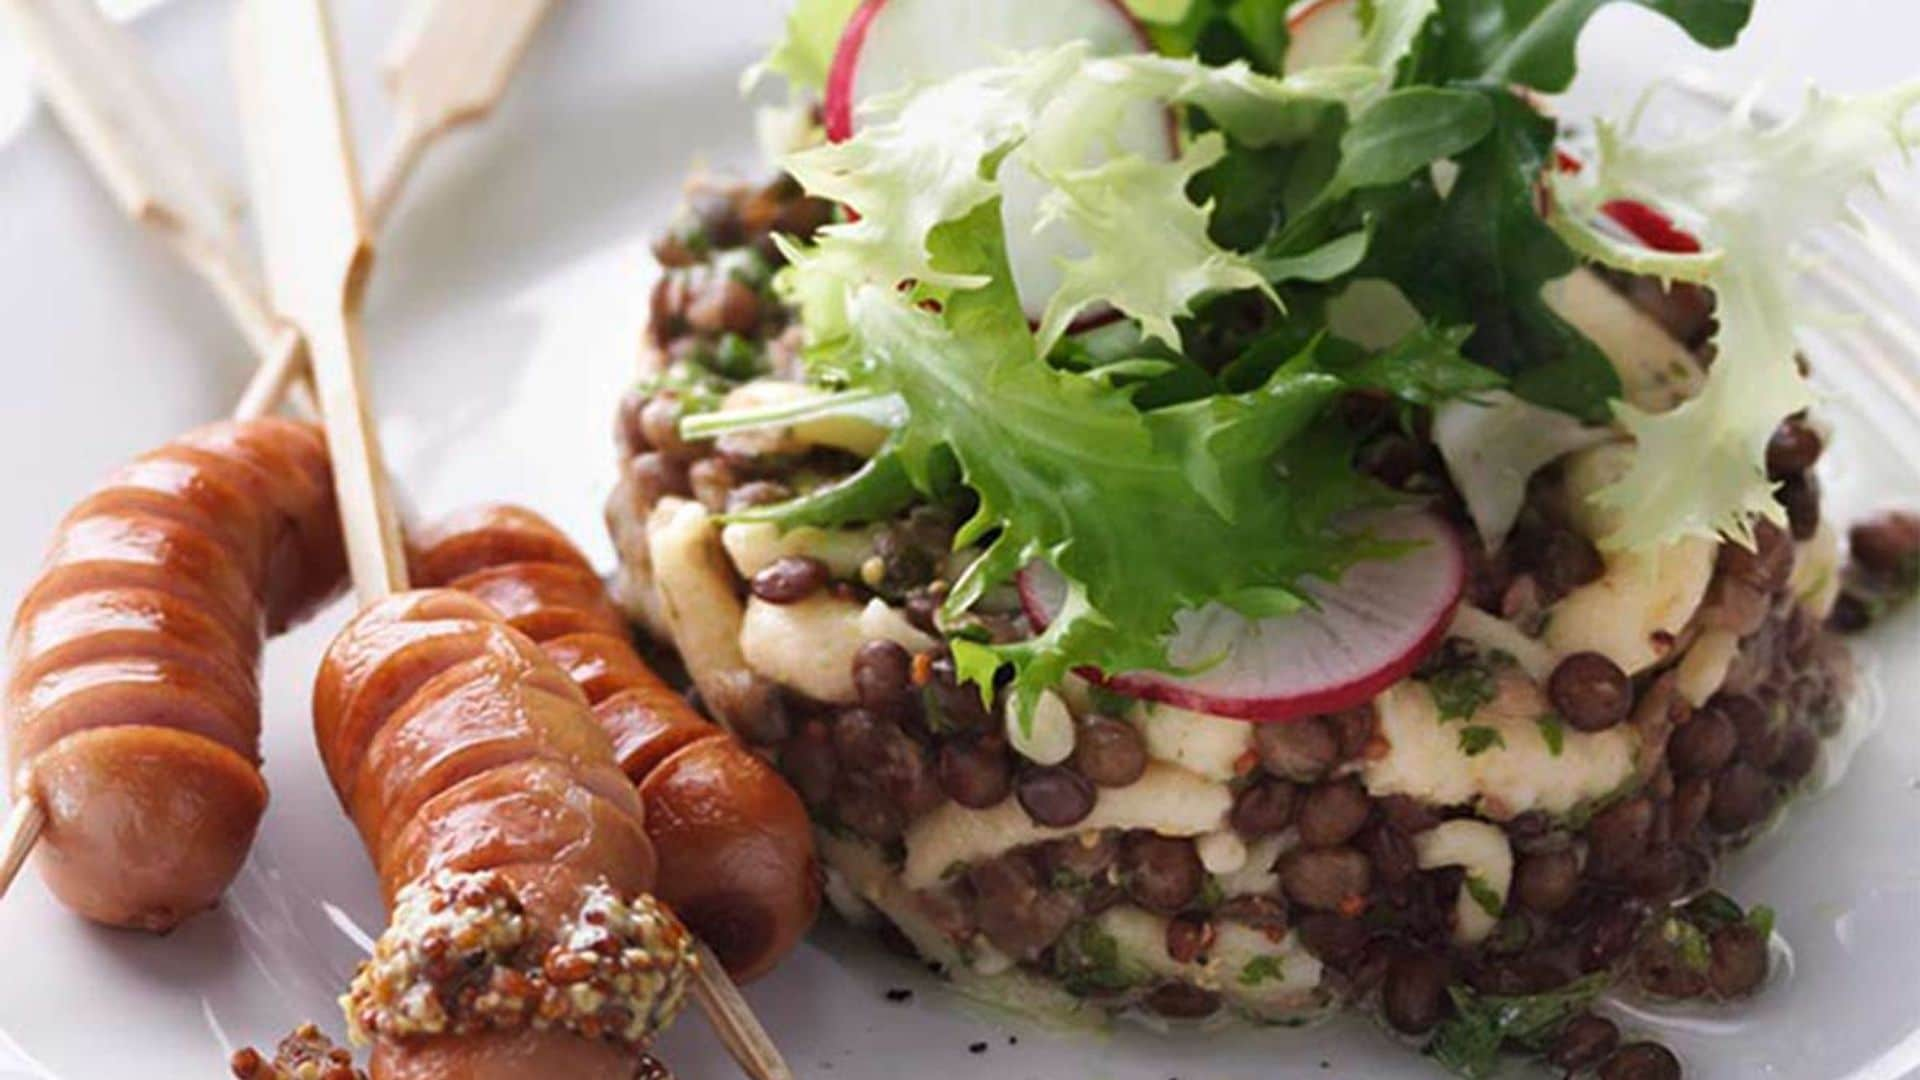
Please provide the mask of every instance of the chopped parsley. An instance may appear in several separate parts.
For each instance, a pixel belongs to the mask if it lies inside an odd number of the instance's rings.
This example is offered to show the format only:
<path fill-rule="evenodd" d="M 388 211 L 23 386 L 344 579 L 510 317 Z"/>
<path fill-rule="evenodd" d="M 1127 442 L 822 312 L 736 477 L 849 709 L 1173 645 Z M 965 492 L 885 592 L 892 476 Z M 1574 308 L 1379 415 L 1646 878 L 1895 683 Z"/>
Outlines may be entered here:
<path fill-rule="evenodd" d="M 1504 901 L 1497 891 L 1481 877 L 1469 874 L 1464 878 L 1463 887 L 1478 907 L 1490 917 L 1497 919 L 1502 915 L 1504 908 Z"/>
<path fill-rule="evenodd" d="M 1548 713 L 1537 718 L 1536 723 L 1542 737 L 1552 756 L 1558 757 L 1563 754 L 1565 742 L 1565 723 L 1557 714 Z"/>
<path fill-rule="evenodd" d="M 1496 747 L 1505 748 L 1507 744 L 1501 732 L 1495 728 L 1483 725 L 1471 725 L 1461 729 L 1459 737 L 1459 746 L 1462 752 L 1470 757 L 1477 756 Z"/>
<path fill-rule="evenodd" d="M 1493 676 L 1489 668 L 1475 661 L 1466 661 L 1443 669 L 1427 678 L 1427 686 L 1443 721 L 1467 720 L 1496 698 L 1497 693 Z"/>
<path fill-rule="evenodd" d="M 1242 968 L 1238 976 L 1238 982 L 1245 987 L 1256 987 L 1265 982 L 1284 979 L 1284 962 L 1281 957 L 1273 955 L 1261 955 L 1249 960 Z"/>
<path fill-rule="evenodd" d="M 1054 948 L 1054 969 L 1065 990 L 1076 996 L 1118 992 L 1133 988 L 1146 980 L 1149 974 L 1124 958 L 1116 939 L 1094 921 L 1082 921 L 1069 930 Z"/>
<path fill-rule="evenodd" d="M 1508 1044 L 1533 1052 L 1543 1052 L 1571 1018 L 1587 1010 L 1608 985 L 1605 973 L 1595 973 L 1555 991 L 1523 996 L 1482 995 L 1463 984 L 1448 988 L 1457 1011 L 1435 1031 L 1425 1050 L 1446 1068 L 1471 1080 L 1482 1080 L 1497 1074 L 1501 1049 Z"/>

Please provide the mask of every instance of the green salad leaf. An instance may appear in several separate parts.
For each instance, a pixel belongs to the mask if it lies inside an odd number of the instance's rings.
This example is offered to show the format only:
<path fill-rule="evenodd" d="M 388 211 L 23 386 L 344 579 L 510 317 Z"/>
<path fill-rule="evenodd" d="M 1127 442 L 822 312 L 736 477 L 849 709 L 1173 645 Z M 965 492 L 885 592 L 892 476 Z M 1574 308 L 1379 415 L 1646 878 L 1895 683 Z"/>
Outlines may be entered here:
<path fill-rule="evenodd" d="M 1462 984 L 1450 988 L 1456 1013 L 1437 1028 L 1425 1049 L 1444 1067 L 1468 1080 L 1482 1080 L 1497 1074 L 1502 1048 L 1510 1044 L 1535 1053 L 1544 1051 L 1567 1021 L 1588 1009 L 1607 987 L 1607 975 L 1600 973 L 1577 980 L 1558 990 L 1527 996 L 1483 995 Z"/>
<path fill-rule="evenodd" d="M 1442 0 L 1437 32 L 1419 60 L 1422 76 L 1430 81 L 1468 80 L 1521 85 L 1551 93 L 1565 91 L 1573 79 L 1577 39 L 1593 14 L 1614 0 Z M 1721 49 L 1734 43 L 1751 16 L 1753 0 L 1625 0 L 1666 16 L 1702 46 Z"/>
<path fill-rule="evenodd" d="M 1398 286 L 1428 320 L 1475 328 L 1466 345 L 1467 354 L 1512 377 L 1512 390 L 1523 399 L 1592 421 L 1605 421 L 1622 388 L 1614 368 L 1593 343 L 1550 309 L 1540 292 L 1547 283 L 1574 271 L 1579 259 L 1539 214 L 1536 183 L 1552 163 L 1555 125 L 1504 88 L 1479 87 L 1491 117 L 1491 135 L 1457 157 L 1458 175 L 1445 191 L 1429 178 L 1361 200 L 1376 217 L 1381 238 L 1361 275 L 1382 278 Z"/>
<path fill-rule="evenodd" d="M 824 89 L 839 42 L 847 23 L 861 4 L 861 0 L 792 0 L 782 36 L 765 59 L 748 71 L 746 81 L 750 84 L 766 73 L 783 77 L 797 90 L 819 91 Z"/>

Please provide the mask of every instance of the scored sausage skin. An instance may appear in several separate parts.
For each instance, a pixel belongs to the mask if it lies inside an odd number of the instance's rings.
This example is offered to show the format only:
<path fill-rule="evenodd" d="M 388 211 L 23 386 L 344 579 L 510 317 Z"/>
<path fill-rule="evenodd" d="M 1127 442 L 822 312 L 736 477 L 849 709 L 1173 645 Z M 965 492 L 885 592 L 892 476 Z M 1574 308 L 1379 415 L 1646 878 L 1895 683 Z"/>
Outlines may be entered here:
<path fill-rule="evenodd" d="M 627 896 L 652 892 L 657 866 L 639 797 L 615 764 L 612 743 L 594 719 L 579 688 L 545 654 L 477 599 L 447 590 L 422 590 L 391 597 L 364 610 L 335 639 L 322 663 L 314 694 L 316 737 L 331 780 L 368 846 L 390 908 L 401 890 L 442 870 L 495 873 L 513 889 L 533 926 L 545 937 L 561 935 L 591 889 L 602 883 Z M 626 1080 L 636 1068 L 631 1050 L 563 1030 L 525 1027 L 468 1035 L 376 1036 L 372 1065 L 375 1078 L 468 1078 L 559 1076 Z"/>
<path fill-rule="evenodd" d="M 123 467 L 63 519 L 40 575 L 17 610 L 9 643 L 7 747 L 11 797 L 37 799 L 48 819 L 35 859 L 50 889 L 69 909 L 106 925 L 163 932 L 216 903 L 244 861 L 268 797 L 259 769 L 260 699 L 256 674 L 263 638 L 297 622 L 341 590 L 345 569 L 325 437 L 312 425 L 274 419 L 217 423 L 195 430 Z"/>
<path fill-rule="evenodd" d="M 716 953 L 736 980 L 747 981 L 771 970 L 799 942 L 819 911 L 820 887 L 811 829 L 803 803 L 774 769 L 733 736 L 704 719 L 652 670 L 634 649 L 627 628 L 586 559 L 557 528 L 533 512 L 513 506 L 482 506 L 463 511 L 415 534 L 413 560 L 415 579 L 475 595 L 535 641 L 579 684 L 614 744 L 621 767 L 645 803 L 647 829 L 660 856 L 660 878 L 655 892 Z"/>

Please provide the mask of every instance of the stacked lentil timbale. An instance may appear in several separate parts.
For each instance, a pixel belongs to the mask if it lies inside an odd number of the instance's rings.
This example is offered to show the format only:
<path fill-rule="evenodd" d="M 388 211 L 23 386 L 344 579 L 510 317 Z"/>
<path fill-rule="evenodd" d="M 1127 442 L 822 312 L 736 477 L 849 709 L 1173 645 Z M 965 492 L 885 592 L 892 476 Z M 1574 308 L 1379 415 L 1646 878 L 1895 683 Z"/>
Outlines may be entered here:
<path fill-rule="evenodd" d="M 951 550 L 969 496 L 880 507 L 863 527 L 780 529 L 728 516 L 824 489 L 857 471 L 884 435 L 846 418 L 687 440 L 678 425 L 688 415 L 805 400 L 798 326 L 773 291 L 777 230 L 805 235 L 833 215 L 784 179 L 761 188 L 698 186 L 684 217 L 655 249 L 666 271 L 653 293 L 645 378 L 618 413 L 624 473 L 608 514 L 624 562 L 618 593 L 637 623 L 679 652 L 704 703 L 777 761 L 813 811 L 840 910 L 905 942 L 972 992 L 1029 1007 L 1293 1021 L 1340 1005 L 1374 1009 L 1399 1033 L 1430 1038 L 1436 1055 L 1493 1001 L 1552 1002 L 1552 1022 L 1509 1040 L 1565 1071 L 1617 1079 L 1680 1075 L 1666 1049 L 1631 1039 L 1585 1007 L 1606 987 L 1665 997 L 1735 999 L 1754 993 L 1768 976 L 1770 914 L 1710 891 L 1717 857 L 1753 836 L 1819 769 L 1823 739 L 1843 724 L 1852 673 L 1832 622 L 1857 627 L 1915 563 L 1920 527 L 1891 518 L 1853 546 L 1875 564 L 1843 573 L 1838 533 L 1820 517 L 1820 427 L 1802 416 L 1781 427 L 1767 455 L 1789 526 L 1759 525 L 1753 548 L 1696 541 L 1633 568 L 1598 548 L 1580 496 L 1616 466 L 1609 447 L 1582 453 L 1536 476 L 1512 537 L 1476 559 L 1461 619 L 1415 675 L 1360 710 L 1255 726 L 1131 700 L 1076 678 L 1043 696 L 1030 726 L 1008 725 L 1003 701 L 959 682 L 947 643 L 961 636 L 1010 641 L 1032 633 L 1014 595 L 988 596 L 962 626 L 936 626 L 934 613 L 969 553 Z M 1364 437 L 1361 466 L 1396 489 L 1428 498 L 1471 540 L 1474 528 L 1421 424 L 1406 428 L 1381 402 L 1355 396 L 1342 412 Z M 1605 284 L 1707 365 L 1712 298 L 1698 290 L 1611 276 Z M 1627 573 L 1650 574 L 1655 594 L 1624 587 Z"/>

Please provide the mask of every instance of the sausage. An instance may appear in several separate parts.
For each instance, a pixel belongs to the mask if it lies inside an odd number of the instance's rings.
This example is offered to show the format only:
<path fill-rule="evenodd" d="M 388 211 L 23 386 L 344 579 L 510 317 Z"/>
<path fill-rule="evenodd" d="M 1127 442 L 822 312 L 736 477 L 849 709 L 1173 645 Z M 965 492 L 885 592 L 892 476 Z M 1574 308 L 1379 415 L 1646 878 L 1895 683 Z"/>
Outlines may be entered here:
<path fill-rule="evenodd" d="M 424 590 L 394 596 L 362 611 L 330 645 L 315 686 L 315 736 L 332 784 L 367 846 L 394 918 L 374 957 L 434 955 L 403 922 L 410 896 L 423 889 L 438 897 L 478 881 L 499 884 L 523 911 L 526 941 L 511 953 L 533 966 L 509 977 L 523 982 L 543 970 L 541 957 L 598 923 L 583 908 L 601 888 L 623 898 L 647 896 L 658 872 L 640 798 L 615 762 L 612 742 L 596 721 L 579 686 L 532 642 L 474 597 L 446 590 Z M 374 1043 L 372 1067 L 375 1078 L 631 1077 L 639 1041 L 603 1037 L 598 1028 L 552 1022 L 482 1023 L 471 1029 L 417 1024 L 349 1006 L 350 1018 Z M 662 913 L 672 932 L 648 947 L 668 982 L 638 1015 L 660 1015 L 643 1029 L 647 1038 L 671 1016 L 693 961 L 685 931 Z M 348 1000 L 359 1004 L 382 999 L 366 997 L 365 966 Z M 455 977 L 468 978 L 475 968 L 455 963 Z"/>
<path fill-rule="evenodd" d="M 344 561 L 325 439 L 313 425 L 265 419 L 204 426 L 128 464 L 64 518 L 39 577 L 17 610 L 9 645 L 7 750 L 13 798 L 35 798 L 49 816 L 36 859 L 50 890 L 73 911 L 107 925 L 163 932 L 216 903 L 246 857 L 268 797 L 259 769 L 260 700 L 256 673 L 264 634 L 288 628 L 336 594 L 344 582 Z"/>
<path fill-rule="evenodd" d="M 773 768 L 736 738 L 705 720 L 643 661 L 631 644 L 628 628 L 585 558 L 557 528 L 533 512 L 508 505 L 469 509 L 415 534 L 412 561 L 416 580 L 474 594 L 534 640 L 579 684 L 614 744 L 619 765 L 645 802 L 647 827 L 661 861 L 658 895 L 715 951 L 734 978 L 744 981 L 766 973 L 790 952 L 818 915 L 820 887 L 810 823 L 801 800 Z"/>

